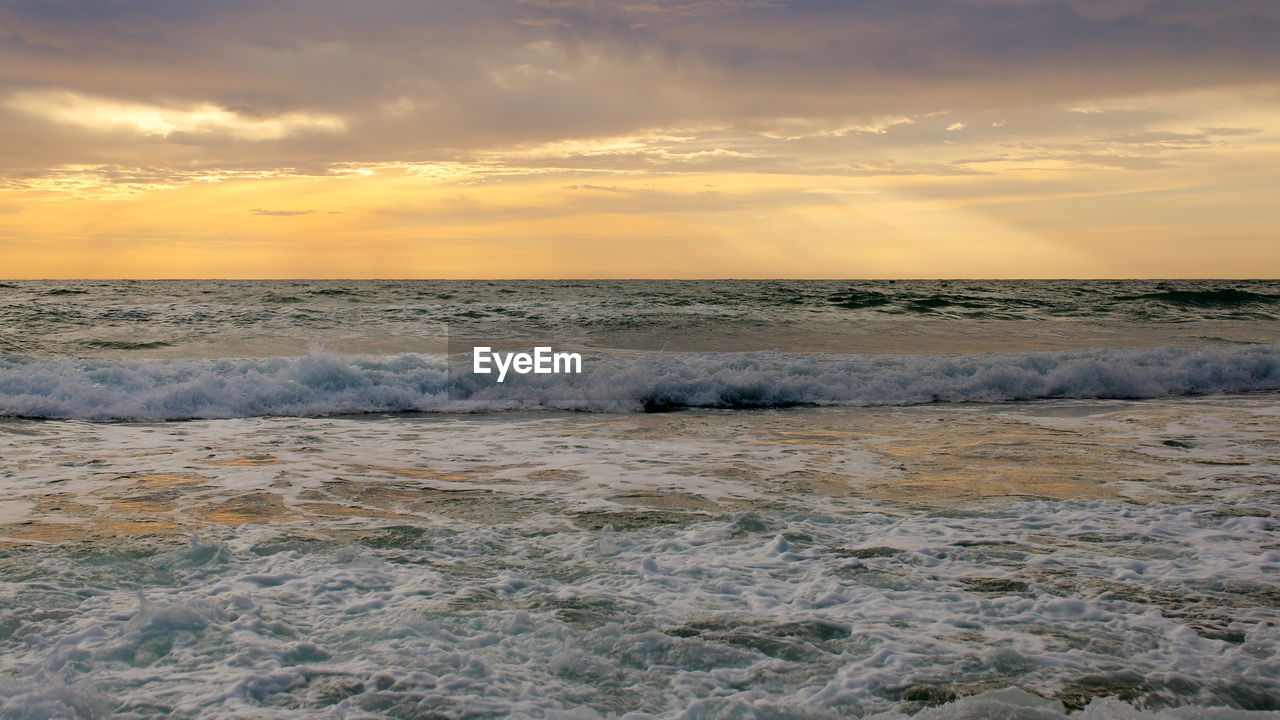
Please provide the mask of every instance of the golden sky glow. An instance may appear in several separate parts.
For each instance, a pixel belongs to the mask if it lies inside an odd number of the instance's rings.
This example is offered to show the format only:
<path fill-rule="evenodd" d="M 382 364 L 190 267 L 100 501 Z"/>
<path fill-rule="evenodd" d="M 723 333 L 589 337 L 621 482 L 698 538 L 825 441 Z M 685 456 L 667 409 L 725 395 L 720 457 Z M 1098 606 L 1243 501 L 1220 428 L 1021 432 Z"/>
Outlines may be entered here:
<path fill-rule="evenodd" d="M 717 1 L 639 4 L 493 2 L 387 4 L 364 14 L 335 3 L 327 13 L 232 2 L 200 9 L 134 1 L 111 7 L 16 3 L 0 13 L 0 277 L 1280 277 L 1280 82 L 1264 68 L 1280 66 L 1280 4 L 1268 2 L 1205 6 L 1153 0 L 1111 4 L 1049 0 L 939 0 L 894 4 Z"/>

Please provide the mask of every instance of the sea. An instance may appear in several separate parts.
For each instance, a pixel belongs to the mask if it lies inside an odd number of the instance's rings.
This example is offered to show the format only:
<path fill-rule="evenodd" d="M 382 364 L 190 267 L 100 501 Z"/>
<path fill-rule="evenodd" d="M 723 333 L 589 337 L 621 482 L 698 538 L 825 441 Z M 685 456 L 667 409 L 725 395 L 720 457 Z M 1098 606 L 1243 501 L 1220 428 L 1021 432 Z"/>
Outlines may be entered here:
<path fill-rule="evenodd" d="M 842 718 L 1280 718 L 1280 281 L 340 281 L 111 281 L 0 282 L 0 719 L 73 718 L 617 719 Z M 483 377 L 467 372 L 476 346 L 515 351 L 544 346 L 581 355 L 582 373 Z"/>

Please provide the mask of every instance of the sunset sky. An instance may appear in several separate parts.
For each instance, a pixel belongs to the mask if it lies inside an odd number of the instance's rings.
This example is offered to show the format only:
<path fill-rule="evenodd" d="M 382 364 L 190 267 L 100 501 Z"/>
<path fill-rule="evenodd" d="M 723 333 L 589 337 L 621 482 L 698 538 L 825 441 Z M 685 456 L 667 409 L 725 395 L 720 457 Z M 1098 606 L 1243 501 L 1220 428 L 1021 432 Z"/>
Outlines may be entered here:
<path fill-rule="evenodd" d="M 1280 0 L 568 0 L 344 1 L 6 0 L 0 4 L 0 278 L 153 277 L 1280 277 Z"/>

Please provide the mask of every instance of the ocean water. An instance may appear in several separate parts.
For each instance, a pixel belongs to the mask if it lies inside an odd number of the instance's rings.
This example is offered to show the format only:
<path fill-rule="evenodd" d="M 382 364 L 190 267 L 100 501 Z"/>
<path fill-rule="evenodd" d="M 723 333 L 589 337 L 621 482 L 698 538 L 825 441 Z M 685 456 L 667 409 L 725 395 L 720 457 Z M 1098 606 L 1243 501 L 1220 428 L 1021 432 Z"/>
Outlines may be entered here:
<path fill-rule="evenodd" d="M 1015 718 L 1280 717 L 1280 281 L 1043 281 L 83 282 L 0 283 L 0 697 L 0 718 Z M 517 349 L 546 344 L 583 354 L 582 375 L 512 377 L 502 385 L 459 375 L 459 354 L 478 344 Z"/>

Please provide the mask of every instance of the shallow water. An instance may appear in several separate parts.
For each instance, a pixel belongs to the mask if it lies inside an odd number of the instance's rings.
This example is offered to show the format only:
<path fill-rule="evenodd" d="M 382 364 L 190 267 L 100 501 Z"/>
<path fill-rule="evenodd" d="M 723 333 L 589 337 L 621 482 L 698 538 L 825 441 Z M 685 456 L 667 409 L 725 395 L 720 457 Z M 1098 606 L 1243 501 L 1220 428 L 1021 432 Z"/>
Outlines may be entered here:
<path fill-rule="evenodd" d="M 887 717 L 947 718 L 1280 717 L 1280 542 L 1280 283 L 1223 281 L 673 282 L 85 281 L 0 284 L 0 718 L 772 718 Z M 472 342 L 518 349 L 542 343 L 584 352 L 583 375 L 512 378 L 502 386 L 456 372 Z"/>
<path fill-rule="evenodd" d="M 1222 707 L 1225 718 L 1280 708 L 1280 544 L 1276 539 L 1280 493 L 1280 397 L 1257 393 L 1128 401 L 1090 399 L 910 406 L 688 411 L 664 414 L 538 412 L 203 420 L 162 423 L 0 420 L 0 548 L 0 717 L 632 717 L 845 717 L 897 712 L 943 717 L 1053 717 L 1088 706 L 1092 718 Z"/>

